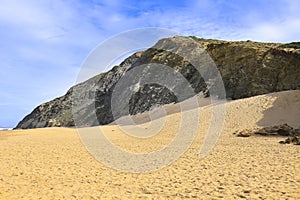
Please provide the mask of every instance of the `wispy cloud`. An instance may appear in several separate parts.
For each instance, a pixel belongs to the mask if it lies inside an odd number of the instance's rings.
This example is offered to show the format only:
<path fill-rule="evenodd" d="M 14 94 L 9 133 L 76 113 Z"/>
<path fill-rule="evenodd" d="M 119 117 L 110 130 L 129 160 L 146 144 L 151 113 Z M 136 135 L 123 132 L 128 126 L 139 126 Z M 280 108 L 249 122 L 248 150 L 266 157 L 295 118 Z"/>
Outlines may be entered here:
<path fill-rule="evenodd" d="M 259 41 L 286 42 L 299 41 L 300 27 L 300 13 L 294 9 L 300 7 L 299 1 L 287 1 L 283 0 L 283 1 L 266 1 L 257 5 L 257 8 L 253 8 L 249 11 L 245 13 L 243 17 L 241 17 L 240 22 L 245 24 L 242 30 L 241 38 L 246 39 L 250 39 Z"/>
<path fill-rule="evenodd" d="M 4 120 L 6 113 L 4 106 L 0 107 L 0 126 L 15 125 L 17 121 L 37 105 L 42 102 L 63 94 L 75 82 L 77 74 L 84 59 L 92 49 L 107 38 L 126 30 L 145 27 L 155 27 L 168 28 L 187 35 L 196 35 L 202 37 L 235 40 L 247 39 L 263 41 L 271 41 L 288 42 L 299 39 L 300 31 L 300 14 L 298 10 L 300 3 L 296 0 L 261 1 L 257 0 L 220 0 L 214 1 L 210 0 L 164 1 L 89 0 L 65 0 L 44 1 L 28 0 L 21 1 L 15 0 L 2 0 L 0 8 L 0 63 L 1 67 L 0 76 L 0 97 L 2 105 L 9 103 L 11 116 L 10 120 Z"/>

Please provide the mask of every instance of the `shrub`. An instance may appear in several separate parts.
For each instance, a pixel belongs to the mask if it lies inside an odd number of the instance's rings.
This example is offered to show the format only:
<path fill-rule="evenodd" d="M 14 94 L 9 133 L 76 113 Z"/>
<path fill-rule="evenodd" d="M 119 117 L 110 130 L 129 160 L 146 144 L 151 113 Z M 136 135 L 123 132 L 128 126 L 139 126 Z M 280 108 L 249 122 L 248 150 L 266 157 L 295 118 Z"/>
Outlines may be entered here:
<path fill-rule="evenodd" d="M 282 48 L 291 48 L 300 49 L 300 42 L 293 42 L 291 43 L 283 44 L 278 47 Z"/>

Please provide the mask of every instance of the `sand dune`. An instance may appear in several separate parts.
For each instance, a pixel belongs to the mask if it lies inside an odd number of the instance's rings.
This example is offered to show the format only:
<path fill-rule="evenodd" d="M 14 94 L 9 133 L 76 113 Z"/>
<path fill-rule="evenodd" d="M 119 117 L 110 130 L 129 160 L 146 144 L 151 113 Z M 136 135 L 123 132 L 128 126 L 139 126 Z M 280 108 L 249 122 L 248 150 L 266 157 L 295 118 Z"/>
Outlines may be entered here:
<path fill-rule="evenodd" d="M 188 150 L 176 161 L 163 169 L 147 173 L 127 173 L 112 169 L 94 159 L 82 144 L 76 129 L 66 128 L 50 128 L 26 130 L 0 131 L 0 199 L 183 199 L 187 198 L 204 199 L 300 199 L 300 161 L 300 146 L 292 145 L 284 145 L 277 143 L 283 138 L 275 137 L 256 137 L 243 138 L 235 137 L 232 133 L 237 130 L 262 126 L 267 126 L 285 123 L 295 127 L 300 127 L 300 91 L 287 91 L 228 102 L 226 106 L 226 116 L 221 135 L 218 140 L 216 145 L 206 158 L 199 158 L 199 151 L 206 133 L 210 126 L 212 107 L 207 105 L 199 110 L 200 115 L 199 126 L 196 137 Z M 166 118 L 165 123 L 157 135 L 144 139 L 138 139 L 123 133 L 122 128 L 114 125 L 100 127 L 113 144 L 129 152 L 142 153 L 158 150 L 172 141 L 180 125 L 181 113 L 172 113 Z M 140 125 L 146 128 L 150 123 Z"/>

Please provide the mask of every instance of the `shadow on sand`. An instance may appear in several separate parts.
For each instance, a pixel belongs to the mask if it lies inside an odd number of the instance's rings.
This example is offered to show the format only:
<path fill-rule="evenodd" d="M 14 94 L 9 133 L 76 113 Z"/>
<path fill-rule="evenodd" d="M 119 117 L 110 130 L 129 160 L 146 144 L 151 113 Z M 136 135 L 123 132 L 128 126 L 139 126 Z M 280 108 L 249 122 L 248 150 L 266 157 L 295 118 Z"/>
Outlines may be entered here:
<path fill-rule="evenodd" d="M 282 124 L 286 123 L 291 126 L 294 127 L 300 127 L 300 90 L 292 91 L 287 91 L 276 93 L 269 94 L 267 95 L 276 98 L 273 104 L 273 106 L 267 109 L 263 112 L 263 118 L 257 122 L 258 127 L 259 126 L 269 126 Z"/>

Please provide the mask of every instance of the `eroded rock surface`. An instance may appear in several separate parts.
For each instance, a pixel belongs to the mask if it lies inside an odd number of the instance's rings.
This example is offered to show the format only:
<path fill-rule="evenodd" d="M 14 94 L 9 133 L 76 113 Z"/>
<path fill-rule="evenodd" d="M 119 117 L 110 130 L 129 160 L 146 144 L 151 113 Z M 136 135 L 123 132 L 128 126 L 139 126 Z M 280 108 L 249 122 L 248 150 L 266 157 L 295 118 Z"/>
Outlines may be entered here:
<path fill-rule="evenodd" d="M 29 128 L 49 127 L 58 126 L 69 127 L 75 125 L 73 117 L 74 111 L 77 117 L 76 126 L 91 126 L 107 124 L 120 117 L 128 114 L 128 110 L 121 106 L 118 113 L 113 116 L 111 108 L 112 91 L 122 76 L 129 73 L 132 70 L 151 63 L 161 64 L 169 67 L 180 73 L 189 83 L 195 94 L 202 93 L 206 96 L 210 95 L 207 84 L 202 76 L 211 77 L 209 78 L 211 88 L 215 85 L 214 81 L 215 71 L 205 64 L 202 53 L 199 48 L 205 49 L 216 65 L 222 77 L 226 92 L 226 98 L 231 99 L 237 99 L 286 90 L 293 90 L 300 89 L 300 51 L 296 48 L 283 48 L 280 44 L 251 42 L 253 41 L 235 42 L 201 39 L 194 37 L 178 37 L 180 36 L 160 40 L 152 47 L 142 52 L 138 52 L 127 58 L 118 66 L 105 73 L 100 74 L 84 82 L 74 86 L 63 96 L 41 105 L 36 108 L 19 123 L 16 128 L 24 129 Z M 192 96 L 191 94 L 185 94 L 186 88 L 175 84 L 173 89 L 177 87 L 183 93 L 182 97 L 178 98 L 174 95 L 170 89 L 160 85 L 141 85 L 136 88 L 126 88 L 120 96 L 119 101 L 122 101 L 124 95 L 130 90 L 133 94 L 129 102 L 129 114 L 134 114 L 143 112 L 151 109 L 152 107 L 174 102 L 180 102 Z M 202 75 L 196 70 L 192 63 L 186 60 L 191 60 L 202 63 L 201 67 L 204 68 Z M 163 73 L 158 73 L 159 78 L 163 79 L 167 75 Z M 76 110 L 72 110 L 73 104 L 76 104 Z M 133 81 L 142 77 L 132 77 Z M 184 52 L 184 57 L 180 56 Z"/>

